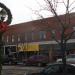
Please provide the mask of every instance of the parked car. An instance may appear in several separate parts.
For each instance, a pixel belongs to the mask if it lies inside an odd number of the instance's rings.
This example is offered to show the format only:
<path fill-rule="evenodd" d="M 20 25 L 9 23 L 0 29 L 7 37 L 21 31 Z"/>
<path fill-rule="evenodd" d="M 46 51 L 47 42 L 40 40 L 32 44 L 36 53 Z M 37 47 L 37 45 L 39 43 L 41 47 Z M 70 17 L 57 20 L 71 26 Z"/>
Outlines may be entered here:
<path fill-rule="evenodd" d="M 36 73 L 27 73 L 27 75 L 75 75 L 75 66 L 74 66 L 70 64 L 66 64 L 65 68 L 66 67 L 67 68 L 63 69 L 63 64 L 61 63 L 52 63 L 54 64 L 49 64 L 47 67 L 40 71 Z"/>
<path fill-rule="evenodd" d="M 34 65 L 43 66 L 47 65 L 48 61 L 48 57 L 45 55 L 34 55 L 32 56 L 31 56 L 27 59 L 23 61 L 26 65 Z"/>
<path fill-rule="evenodd" d="M 71 54 L 67 56 L 66 57 L 66 62 L 71 64 L 75 64 L 75 54 Z M 62 59 L 60 58 L 59 60 L 58 58 L 56 62 L 62 62 Z"/>

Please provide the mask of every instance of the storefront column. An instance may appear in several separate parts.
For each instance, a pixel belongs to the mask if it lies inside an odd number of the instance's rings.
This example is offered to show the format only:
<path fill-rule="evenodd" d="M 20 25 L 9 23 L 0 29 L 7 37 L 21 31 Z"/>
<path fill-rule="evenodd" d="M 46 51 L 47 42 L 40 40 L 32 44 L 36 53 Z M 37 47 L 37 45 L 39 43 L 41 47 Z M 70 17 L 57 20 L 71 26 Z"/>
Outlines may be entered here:
<path fill-rule="evenodd" d="M 5 46 L 3 46 L 3 55 L 5 55 Z"/>
<path fill-rule="evenodd" d="M 52 62 L 53 58 L 53 54 L 52 56 L 53 52 L 52 48 L 50 48 L 49 53 L 49 62 Z"/>

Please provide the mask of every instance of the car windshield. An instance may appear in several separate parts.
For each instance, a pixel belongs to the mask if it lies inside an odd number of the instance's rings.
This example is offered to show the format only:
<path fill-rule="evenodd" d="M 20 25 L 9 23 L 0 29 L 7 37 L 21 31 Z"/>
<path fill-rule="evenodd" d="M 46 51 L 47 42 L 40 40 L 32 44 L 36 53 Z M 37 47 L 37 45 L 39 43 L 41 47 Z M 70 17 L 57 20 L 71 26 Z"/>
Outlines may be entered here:
<path fill-rule="evenodd" d="M 41 73 L 45 73 L 50 74 L 48 73 L 54 72 L 58 70 L 59 70 L 60 63 L 59 66 L 56 64 L 50 64 L 50 65 L 46 67 L 46 68 L 41 71 Z"/>
<path fill-rule="evenodd" d="M 75 55 L 68 55 L 67 58 L 75 58 Z"/>

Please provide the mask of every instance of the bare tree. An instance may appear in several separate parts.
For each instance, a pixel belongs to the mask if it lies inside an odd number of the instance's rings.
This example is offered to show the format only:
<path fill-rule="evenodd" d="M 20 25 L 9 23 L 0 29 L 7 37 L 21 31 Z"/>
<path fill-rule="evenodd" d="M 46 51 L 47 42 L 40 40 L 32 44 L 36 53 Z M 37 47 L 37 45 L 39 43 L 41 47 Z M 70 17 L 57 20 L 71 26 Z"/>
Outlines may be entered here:
<path fill-rule="evenodd" d="M 52 37 L 60 46 L 62 53 L 62 61 L 64 65 L 65 68 L 66 62 L 66 54 L 65 56 L 66 50 L 66 46 L 69 39 L 71 39 L 71 38 L 75 31 L 74 30 L 68 33 L 66 33 L 67 30 L 72 28 L 73 26 L 71 24 L 71 13 L 74 9 L 75 7 L 73 6 L 72 6 L 75 2 L 74 0 L 70 1 L 72 0 L 43 0 L 45 3 L 44 7 L 43 5 L 40 5 L 42 4 L 38 2 L 38 0 L 37 1 L 37 3 L 43 8 L 40 8 L 40 9 L 36 15 L 39 15 L 41 18 L 42 20 L 44 18 L 42 14 L 40 14 L 40 11 L 44 10 L 48 11 L 53 14 L 53 18 L 54 16 L 57 20 L 57 23 L 58 21 L 61 27 L 61 33 L 60 37 L 61 37 L 59 42 L 58 39 L 57 40 L 55 34 L 54 29 L 53 31 L 50 27 L 50 32 L 52 33 Z M 65 9 L 64 7 L 65 11 L 64 16 L 64 20 L 63 22 L 61 18 L 60 20 L 60 18 L 57 11 L 58 5 L 59 3 L 64 5 Z M 36 12 L 36 11 L 35 10 L 35 12 Z M 47 24 L 48 24 L 48 23 L 47 22 Z"/>

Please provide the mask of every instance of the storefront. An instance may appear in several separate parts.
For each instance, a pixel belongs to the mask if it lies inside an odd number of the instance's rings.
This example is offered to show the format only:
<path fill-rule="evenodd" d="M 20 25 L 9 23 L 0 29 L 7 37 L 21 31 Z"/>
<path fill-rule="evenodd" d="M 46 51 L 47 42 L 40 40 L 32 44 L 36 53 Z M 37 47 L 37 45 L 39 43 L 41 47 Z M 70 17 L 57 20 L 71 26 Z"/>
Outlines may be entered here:
<path fill-rule="evenodd" d="M 11 54 L 16 52 L 16 46 L 15 45 L 13 46 L 5 46 L 4 50 L 4 54 L 7 55 Z"/>

